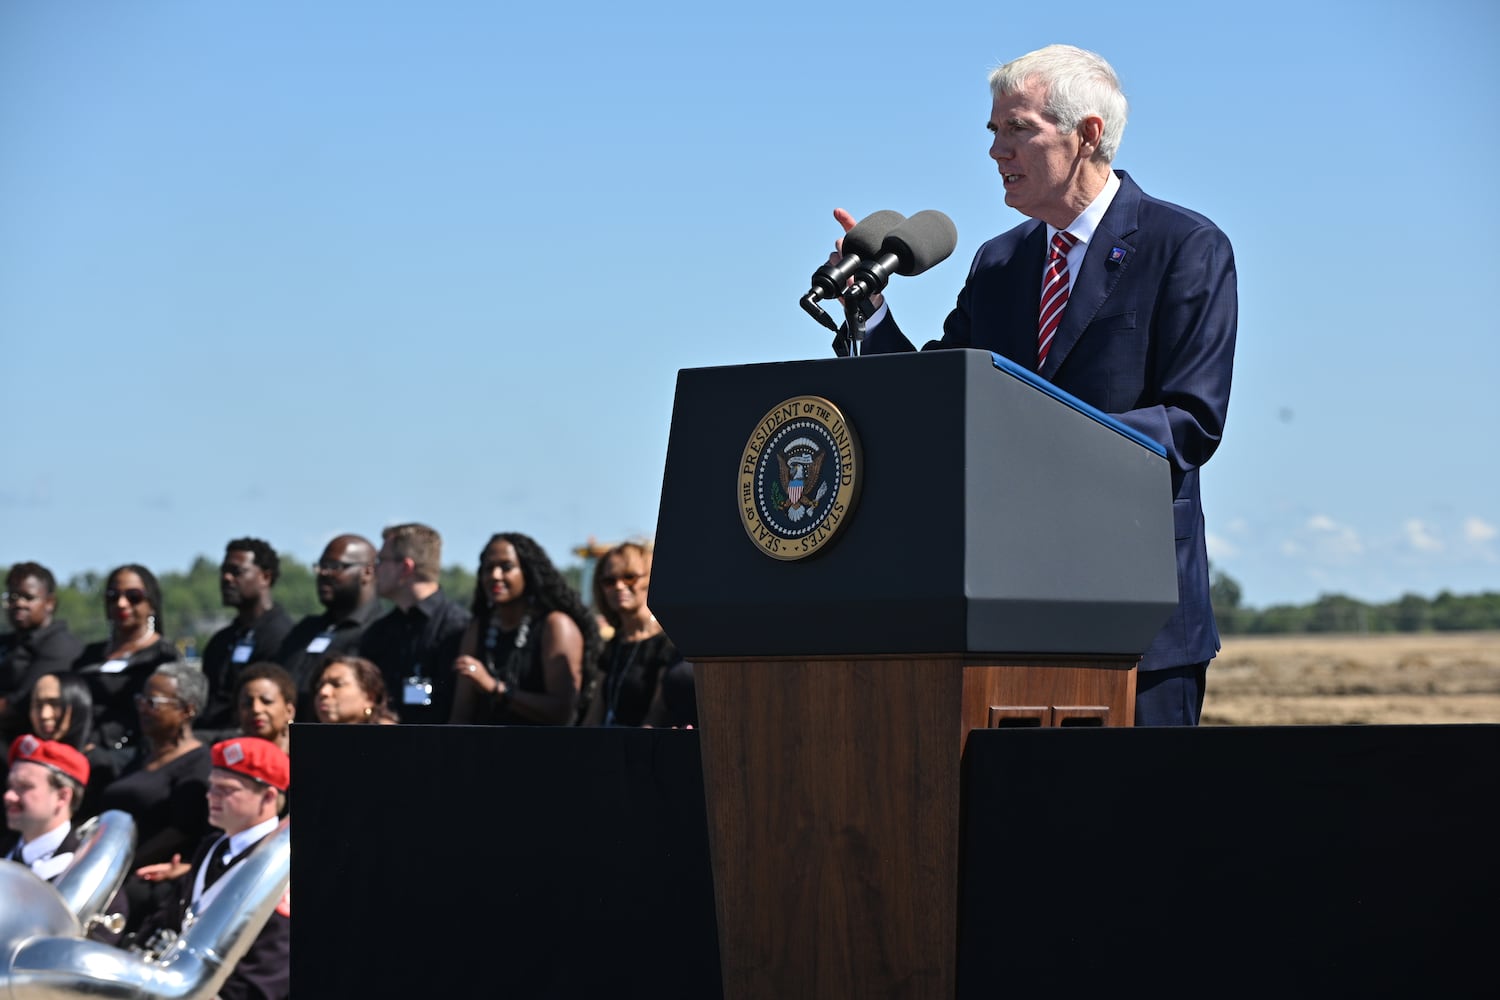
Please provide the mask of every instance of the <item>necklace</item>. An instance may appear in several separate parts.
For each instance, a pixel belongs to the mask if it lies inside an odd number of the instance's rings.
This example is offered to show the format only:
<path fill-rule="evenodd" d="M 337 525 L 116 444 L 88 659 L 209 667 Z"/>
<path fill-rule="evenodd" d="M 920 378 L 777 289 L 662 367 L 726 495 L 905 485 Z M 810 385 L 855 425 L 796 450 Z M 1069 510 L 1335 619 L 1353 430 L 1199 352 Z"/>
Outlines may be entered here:
<path fill-rule="evenodd" d="M 529 637 L 530 616 L 528 612 L 522 619 L 516 630 L 513 646 L 517 649 L 523 648 L 526 644 Z M 502 630 L 499 625 L 492 619 L 486 631 L 485 645 L 488 652 L 493 653 Z"/>
<path fill-rule="evenodd" d="M 623 680 L 635 662 L 638 653 L 645 640 L 627 642 L 622 639 L 615 649 L 611 661 L 609 672 L 606 678 L 606 703 L 605 726 L 615 726 L 618 703 L 623 687 Z M 621 647 L 626 645 L 630 647 L 628 656 L 625 660 L 624 665 L 620 666 Z"/>

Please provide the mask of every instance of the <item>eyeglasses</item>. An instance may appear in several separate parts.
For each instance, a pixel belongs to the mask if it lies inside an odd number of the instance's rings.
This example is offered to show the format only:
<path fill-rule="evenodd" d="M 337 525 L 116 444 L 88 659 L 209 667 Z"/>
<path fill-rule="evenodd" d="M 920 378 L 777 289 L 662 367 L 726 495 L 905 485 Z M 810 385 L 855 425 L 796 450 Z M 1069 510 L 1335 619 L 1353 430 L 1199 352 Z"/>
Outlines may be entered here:
<path fill-rule="evenodd" d="M 220 575 L 229 575 L 237 577 L 245 575 L 257 567 L 253 564 L 225 564 L 220 567 Z"/>
<path fill-rule="evenodd" d="M 617 576 L 611 575 L 604 575 L 599 577 L 601 584 L 605 587 L 611 587 L 618 583 L 623 583 L 628 587 L 633 587 L 643 576 L 643 574 L 631 572 L 627 572 Z"/>
<path fill-rule="evenodd" d="M 363 562 L 351 562 L 324 559 L 313 563 L 313 569 L 317 572 L 335 573 L 344 572 L 357 567 L 365 567 L 371 564 Z"/>
<path fill-rule="evenodd" d="M 207 795 L 211 798 L 223 799 L 243 791 L 252 791 L 241 783 L 233 781 L 220 783 L 211 781 L 207 787 Z M 264 787 L 262 783 L 256 783 Z"/>
<path fill-rule="evenodd" d="M 17 592 L 7 592 L 3 594 L 3 602 L 9 604 L 15 604 L 25 602 L 33 602 L 43 600 L 45 595 L 39 594 L 35 595 Z"/>
<path fill-rule="evenodd" d="M 147 598 L 145 591 L 139 588 L 129 588 L 122 591 L 114 588 L 108 588 L 105 593 L 106 601 L 115 602 L 122 596 L 132 605 L 144 603 Z"/>
<path fill-rule="evenodd" d="M 181 699 L 167 696 L 149 696 L 142 693 L 134 696 L 135 703 L 141 707 L 149 706 L 155 711 L 175 704 L 182 705 Z"/>

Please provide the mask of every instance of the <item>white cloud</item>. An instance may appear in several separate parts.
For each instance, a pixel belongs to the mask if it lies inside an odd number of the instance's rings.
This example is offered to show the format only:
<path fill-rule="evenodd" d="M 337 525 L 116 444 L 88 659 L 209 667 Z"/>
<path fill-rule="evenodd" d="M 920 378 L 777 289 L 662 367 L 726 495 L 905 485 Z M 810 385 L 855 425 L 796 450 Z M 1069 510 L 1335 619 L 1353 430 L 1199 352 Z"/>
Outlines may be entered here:
<path fill-rule="evenodd" d="M 1483 544 L 1494 540 L 1497 535 L 1496 527 L 1477 517 L 1470 517 L 1465 519 L 1463 526 L 1464 537 L 1466 541 L 1477 544 Z"/>
<path fill-rule="evenodd" d="M 1407 542 L 1413 549 L 1423 552 L 1438 552 L 1443 550 L 1444 545 L 1431 531 L 1427 525 L 1419 519 L 1413 518 L 1408 520 L 1403 524 L 1403 529 Z"/>
<path fill-rule="evenodd" d="M 1240 535 L 1244 535 L 1248 533 L 1250 529 L 1248 521 L 1242 517 L 1235 517 L 1228 521 L 1226 528 L 1231 534 Z"/>
<path fill-rule="evenodd" d="M 1313 536 L 1312 542 L 1322 554 L 1343 557 L 1357 555 L 1363 552 L 1363 545 L 1356 531 L 1351 527 L 1340 523 L 1325 515 L 1312 515 L 1306 523 L 1306 527 Z"/>

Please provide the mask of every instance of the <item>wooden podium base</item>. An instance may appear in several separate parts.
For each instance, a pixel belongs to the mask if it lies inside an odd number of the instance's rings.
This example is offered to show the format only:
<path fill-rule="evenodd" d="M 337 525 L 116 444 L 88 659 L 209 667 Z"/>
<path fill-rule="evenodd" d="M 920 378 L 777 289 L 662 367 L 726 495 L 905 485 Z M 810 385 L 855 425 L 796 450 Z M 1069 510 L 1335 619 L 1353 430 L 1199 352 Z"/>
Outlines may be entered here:
<path fill-rule="evenodd" d="M 1133 717 L 1134 661 L 1019 662 L 959 655 L 922 658 L 699 660 L 695 673 L 725 998 L 951 998 L 956 988 L 961 753 L 968 731 L 1002 725 L 1129 725 Z"/>

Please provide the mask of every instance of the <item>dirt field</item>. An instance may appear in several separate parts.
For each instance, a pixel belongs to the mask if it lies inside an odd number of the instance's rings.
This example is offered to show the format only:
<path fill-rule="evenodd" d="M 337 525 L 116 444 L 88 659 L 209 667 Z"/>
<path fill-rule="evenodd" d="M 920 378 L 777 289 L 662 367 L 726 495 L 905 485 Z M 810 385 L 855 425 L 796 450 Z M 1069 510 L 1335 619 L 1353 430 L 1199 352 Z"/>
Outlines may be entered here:
<path fill-rule="evenodd" d="M 1222 650 L 1210 668 L 1202 723 L 1206 725 L 1280 725 L 1500 723 L 1500 631 L 1444 634 L 1359 636 L 1226 637 Z"/>

